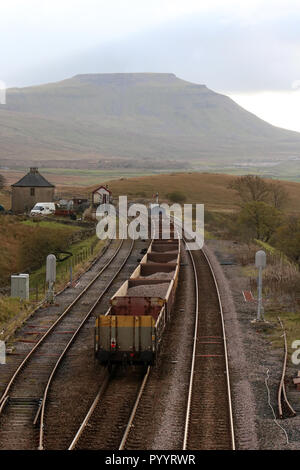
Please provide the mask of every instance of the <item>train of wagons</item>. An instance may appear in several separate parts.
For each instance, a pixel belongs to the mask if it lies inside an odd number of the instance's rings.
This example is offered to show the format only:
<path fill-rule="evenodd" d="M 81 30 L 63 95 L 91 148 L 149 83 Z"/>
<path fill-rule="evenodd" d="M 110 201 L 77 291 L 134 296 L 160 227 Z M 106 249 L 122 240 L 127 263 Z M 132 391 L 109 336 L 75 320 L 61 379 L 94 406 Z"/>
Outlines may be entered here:
<path fill-rule="evenodd" d="M 124 282 L 110 300 L 110 306 L 105 315 L 99 315 L 96 320 L 95 329 L 95 356 L 100 363 L 110 367 L 114 364 L 134 364 L 153 365 L 158 357 L 165 328 L 170 318 L 178 281 L 180 262 L 180 240 L 174 237 L 174 227 L 170 227 L 170 239 L 162 239 L 160 230 L 159 238 L 152 240 L 146 253 L 128 280 Z"/>

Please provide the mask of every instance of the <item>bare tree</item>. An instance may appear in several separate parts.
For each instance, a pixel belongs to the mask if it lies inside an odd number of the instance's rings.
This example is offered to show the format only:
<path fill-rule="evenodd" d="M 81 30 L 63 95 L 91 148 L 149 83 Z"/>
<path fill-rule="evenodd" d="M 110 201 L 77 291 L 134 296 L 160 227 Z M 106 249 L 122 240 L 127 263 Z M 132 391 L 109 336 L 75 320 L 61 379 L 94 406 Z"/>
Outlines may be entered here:
<path fill-rule="evenodd" d="M 0 189 L 4 189 L 2 188 L 4 187 L 6 182 L 5 178 L 1 173 L 0 175 Z"/>
<path fill-rule="evenodd" d="M 277 181 L 276 181 L 269 183 L 270 195 L 270 200 L 272 205 L 277 209 L 281 209 L 286 205 L 289 200 L 288 192 L 287 191 L 281 183 Z"/>
<path fill-rule="evenodd" d="M 243 203 L 254 202 L 268 202 L 270 191 L 269 184 L 262 178 L 256 175 L 244 175 L 246 176 L 241 176 L 231 182 L 228 187 L 233 190 L 237 191 Z"/>

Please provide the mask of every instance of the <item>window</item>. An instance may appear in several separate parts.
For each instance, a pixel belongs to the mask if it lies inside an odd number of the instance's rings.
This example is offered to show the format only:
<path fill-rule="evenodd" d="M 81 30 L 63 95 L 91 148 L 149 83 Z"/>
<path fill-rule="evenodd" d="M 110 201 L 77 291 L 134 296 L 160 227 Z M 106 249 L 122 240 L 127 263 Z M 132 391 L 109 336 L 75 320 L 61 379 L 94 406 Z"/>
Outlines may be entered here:
<path fill-rule="evenodd" d="M 35 196 L 35 188 L 31 188 L 30 190 L 30 194 L 31 196 Z"/>

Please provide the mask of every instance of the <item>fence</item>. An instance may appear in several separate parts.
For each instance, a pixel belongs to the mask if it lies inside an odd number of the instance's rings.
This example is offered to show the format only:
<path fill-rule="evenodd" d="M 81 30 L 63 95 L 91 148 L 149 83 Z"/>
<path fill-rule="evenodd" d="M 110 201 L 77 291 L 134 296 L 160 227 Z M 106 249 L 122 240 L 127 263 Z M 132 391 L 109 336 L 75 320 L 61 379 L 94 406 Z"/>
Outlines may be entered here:
<path fill-rule="evenodd" d="M 76 267 L 85 262 L 90 258 L 93 257 L 94 251 L 98 240 L 95 240 L 90 247 L 84 248 L 84 249 L 63 261 L 58 261 L 57 264 L 56 273 L 57 283 L 64 280 L 66 281 L 73 282 L 74 274 Z M 45 273 L 41 273 L 35 280 L 31 285 L 30 292 L 30 300 L 37 302 L 40 300 L 41 296 L 45 296 L 46 290 L 47 288 L 45 278 Z"/>

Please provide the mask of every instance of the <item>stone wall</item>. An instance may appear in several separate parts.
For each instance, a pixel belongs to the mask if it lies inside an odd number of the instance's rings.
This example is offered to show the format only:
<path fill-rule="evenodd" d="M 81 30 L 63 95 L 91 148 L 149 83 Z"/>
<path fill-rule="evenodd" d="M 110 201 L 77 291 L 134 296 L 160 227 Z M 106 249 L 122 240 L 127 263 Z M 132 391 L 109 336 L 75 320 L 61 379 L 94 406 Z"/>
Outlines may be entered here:
<path fill-rule="evenodd" d="M 54 187 L 35 187 L 34 196 L 31 195 L 31 187 L 12 187 L 12 211 L 15 213 L 21 213 L 30 211 L 36 203 L 41 202 L 52 202 L 54 199 Z"/>

